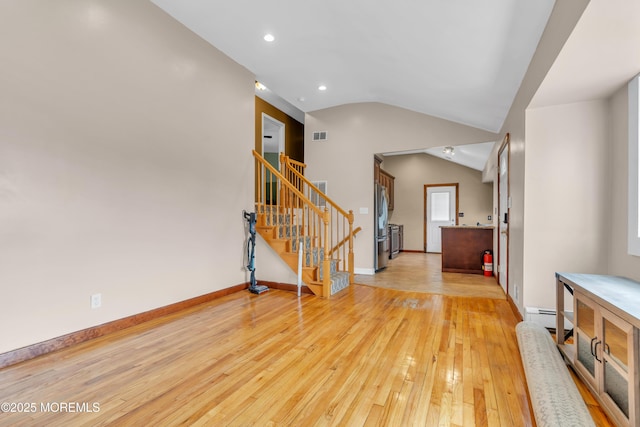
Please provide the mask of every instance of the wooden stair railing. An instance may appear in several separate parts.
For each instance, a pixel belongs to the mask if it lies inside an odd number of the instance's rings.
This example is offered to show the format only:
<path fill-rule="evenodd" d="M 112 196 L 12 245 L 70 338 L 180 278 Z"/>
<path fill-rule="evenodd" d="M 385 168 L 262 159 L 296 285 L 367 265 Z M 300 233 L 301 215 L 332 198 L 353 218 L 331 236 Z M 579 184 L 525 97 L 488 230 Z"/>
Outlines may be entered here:
<path fill-rule="evenodd" d="M 303 175 L 306 164 L 298 162 L 280 152 L 280 159 L 281 169 L 285 177 L 301 191 L 305 195 L 307 199 L 317 201 L 319 205 L 324 206 L 329 212 L 333 226 L 330 229 L 331 233 L 330 237 L 331 245 L 330 255 L 337 254 L 342 263 L 343 271 L 348 271 L 350 284 L 354 284 L 354 267 L 353 238 L 358 231 L 353 231 L 354 215 L 351 209 L 348 213 Z"/>
<path fill-rule="evenodd" d="M 299 189 L 303 188 L 302 187 L 298 176 L 304 176 L 304 171 L 306 167 L 306 163 L 299 162 L 291 158 L 283 153 L 280 153 L 280 170 L 286 179 Z M 294 169 L 298 174 L 293 173 Z"/>
<path fill-rule="evenodd" d="M 349 235 L 337 244 L 330 250 L 330 254 L 332 254 L 339 250 L 342 247 L 347 243 L 349 242 L 349 237 L 352 235 Z M 358 228 L 354 229 L 352 234 L 354 238 L 358 232 L 362 231 L 362 227 L 356 227 Z"/>
<path fill-rule="evenodd" d="M 332 216 L 332 210 L 328 207 L 323 208 L 316 205 L 300 190 L 305 188 L 303 182 L 297 178 L 289 180 L 264 159 L 260 154 L 253 150 L 253 154 L 256 160 L 256 196 L 257 230 L 280 255 L 294 271 L 297 271 L 297 251 L 302 249 L 304 257 L 303 280 L 314 293 L 327 297 L 331 296 L 332 269 L 349 272 L 349 283 L 353 283 L 353 273 L 352 224 L 349 229 L 350 233 L 340 235 L 341 229 L 346 229 L 344 225 L 337 224 Z M 339 252 L 332 243 L 346 238 L 351 243 L 349 259 L 331 259 Z M 337 241 L 335 236 L 341 236 Z M 346 274 L 343 278 L 346 284 Z M 351 225 L 353 220 L 351 213 Z"/>

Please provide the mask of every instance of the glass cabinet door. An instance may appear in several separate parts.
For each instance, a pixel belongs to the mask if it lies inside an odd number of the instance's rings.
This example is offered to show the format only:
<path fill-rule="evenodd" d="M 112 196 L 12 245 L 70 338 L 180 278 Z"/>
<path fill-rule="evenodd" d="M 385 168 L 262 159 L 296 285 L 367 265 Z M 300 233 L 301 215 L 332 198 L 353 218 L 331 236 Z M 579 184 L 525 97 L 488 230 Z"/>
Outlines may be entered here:
<path fill-rule="evenodd" d="M 596 365 L 594 347 L 597 341 L 597 337 L 595 315 L 595 307 L 590 301 L 581 295 L 576 294 L 575 299 L 575 314 L 576 328 L 575 333 L 576 343 L 576 358 L 577 365 L 583 368 L 595 387 Z"/>
<path fill-rule="evenodd" d="M 602 393 L 606 395 L 624 415 L 628 420 L 630 411 L 629 366 L 629 361 L 633 354 L 631 351 L 633 347 L 633 330 L 632 326 L 605 310 L 601 310 L 603 321 L 602 325 L 603 329 L 602 334 L 602 359 L 604 368 L 602 382 Z"/>

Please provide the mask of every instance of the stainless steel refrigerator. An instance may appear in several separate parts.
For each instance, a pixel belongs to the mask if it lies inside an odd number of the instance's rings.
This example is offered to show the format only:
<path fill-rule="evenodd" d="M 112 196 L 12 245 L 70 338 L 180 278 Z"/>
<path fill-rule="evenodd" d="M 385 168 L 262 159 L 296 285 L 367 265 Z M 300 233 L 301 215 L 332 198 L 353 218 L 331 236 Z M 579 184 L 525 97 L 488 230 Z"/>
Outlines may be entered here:
<path fill-rule="evenodd" d="M 385 268 L 389 259 L 390 252 L 388 236 L 388 204 L 387 189 L 379 184 L 375 184 L 375 197 L 374 201 L 375 221 L 375 246 L 376 250 L 375 257 L 375 272 Z"/>

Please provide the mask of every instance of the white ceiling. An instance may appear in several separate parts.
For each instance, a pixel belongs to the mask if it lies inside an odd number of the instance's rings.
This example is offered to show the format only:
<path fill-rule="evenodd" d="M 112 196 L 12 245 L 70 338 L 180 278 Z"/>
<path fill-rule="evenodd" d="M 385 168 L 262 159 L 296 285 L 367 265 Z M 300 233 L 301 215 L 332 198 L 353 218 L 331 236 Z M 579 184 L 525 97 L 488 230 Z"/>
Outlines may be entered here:
<path fill-rule="evenodd" d="M 500 129 L 526 71 L 552 9 L 555 0 L 520 0 L 404 0 L 372 2 L 365 0 L 284 0 L 268 3 L 252 0 L 217 1 L 207 0 L 151 0 L 176 19 L 249 70 L 274 93 L 304 112 L 357 102 L 381 102 L 495 132 Z M 275 35 L 275 41 L 268 43 L 262 39 L 267 32 Z M 327 85 L 327 91 L 318 91 L 318 85 Z"/>
<path fill-rule="evenodd" d="M 445 147 L 434 147 L 426 149 L 407 151 L 384 153 L 384 156 L 391 156 L 423 153 L 456 163 L 479 171 L 482 171 L 495 143 L 494 141 L 489 142 L 454 146 L 452 152 L 445 152 Z"/>

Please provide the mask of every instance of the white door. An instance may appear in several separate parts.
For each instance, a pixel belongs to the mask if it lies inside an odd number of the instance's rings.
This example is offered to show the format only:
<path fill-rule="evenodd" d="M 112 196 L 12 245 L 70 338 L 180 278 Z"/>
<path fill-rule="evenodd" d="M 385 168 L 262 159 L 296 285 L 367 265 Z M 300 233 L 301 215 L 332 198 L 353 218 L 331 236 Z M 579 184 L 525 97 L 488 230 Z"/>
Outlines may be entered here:
<path fill-rule="evenodd" d="M 441 226 L 447 226 L 456 225 L 456 217 L 457 213 L 456 200 L 456 186 L 428 186 L 426 198 L 426 229 L 427 237 L 426 252 L 441 253 Z"/>
<path fill-rule="evenodd" d="M 508 188 L 509 154 L 508 142 L 501 149 L 499 153 L 499 169 L 498 190 L 499 196 L 498 228 L 499 232 L 498 241 L 499 250 L 498 259 L 498 281 L 506 293 L 508 293 L 508 243 L 509 221 L 509 192 Z"/>

